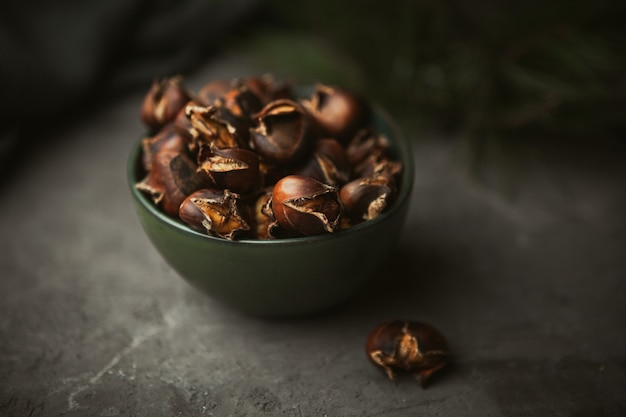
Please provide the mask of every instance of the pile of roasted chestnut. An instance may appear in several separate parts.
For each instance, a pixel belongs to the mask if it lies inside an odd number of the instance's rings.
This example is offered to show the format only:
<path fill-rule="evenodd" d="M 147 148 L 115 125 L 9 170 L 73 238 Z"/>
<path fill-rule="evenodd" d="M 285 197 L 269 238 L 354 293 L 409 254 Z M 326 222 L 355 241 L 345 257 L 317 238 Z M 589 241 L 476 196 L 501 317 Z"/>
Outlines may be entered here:
<path fill-rule="evenodd" d="M 148 132 L 142 140 L 142 164 L 146 173 L 135 186 L 147 195 L 168 216 L 180 219 L 192 228 L 207 234 L 228 239 L 265 239 L 298 237 L 334 232 L 376 217 L 392 204 L 397 192 L 401 163 L 389 157 L 389 140 L 371 126 L 371 107 L 364 98 L 348 90 L 320 84 L 313 86 L 302 97 L 296 94 L 298 86 L 289 81 L 277 81 L 271 75 L 209 82 L 193 93 L 179 76 L 157 80 L 152 84 L 143 101 L 140 116 Z"/>

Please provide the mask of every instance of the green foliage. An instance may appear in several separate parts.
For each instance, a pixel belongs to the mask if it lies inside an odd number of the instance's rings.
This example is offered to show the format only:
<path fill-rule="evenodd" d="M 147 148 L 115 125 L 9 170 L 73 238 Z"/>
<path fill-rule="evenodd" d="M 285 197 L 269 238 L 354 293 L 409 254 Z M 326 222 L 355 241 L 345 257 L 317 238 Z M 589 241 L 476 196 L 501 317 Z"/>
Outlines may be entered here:
<path fill-rule="evenodd" d="M 506 135 L 527 134 L 534 131 L 586 133 L 625 133 L 626 119 L 623 115 L 626 101 L 626 37 L 623 28 L 624 2 L 605 0 L 591 2 L 555 0 L 548 3 L 480 0 L 472 1 L 399 0 L 391 2 L 318 0 L 296 2 L 270 1 L 272 12 L 291 34 L 298 34 L 297 43 L 276 36 L 265 44 L 287 50 L 282 59 L 300 71 L 312 73 L 316 71 L 333 80 L 347 80 L 416 126 L 426 129 L 448 129 L 475 134 L 486 132 L 500 132 Z M 323 48 L 314 53 L 308 43 L 321 41 Z"/>

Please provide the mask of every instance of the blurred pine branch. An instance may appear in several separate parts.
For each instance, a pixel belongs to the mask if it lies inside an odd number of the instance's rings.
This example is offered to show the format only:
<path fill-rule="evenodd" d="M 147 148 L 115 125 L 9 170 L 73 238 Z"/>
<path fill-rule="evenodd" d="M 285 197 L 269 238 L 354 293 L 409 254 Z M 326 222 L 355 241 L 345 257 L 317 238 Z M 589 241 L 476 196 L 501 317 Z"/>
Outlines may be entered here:
<path fill-rule="evenodd" d="M 470 135 L 498 132 L 505 136 L 527 134 L 534 131 L 580 134 L 586 133 L 620 135 L 626 134 L 626 119 L 623 115 L 626 102 L 626 38 L 623 26 L 625 3 L 617 0 L 579 1 L 554 0 L 548 3 L 480 0 L 472 1 L 401 0 L 384 3 L 371 1 L 341 2 L 326 0 L 291 2 L 276 0 L 269 2 L 272 13 L 291 33 L 321 41 L 335 54 L 317 53 L 319 60 L 311 59 L 311 50 L 305 47 L 306 41 L 280 41 L 278 36 L 266 44 L 286 47 L 289 65 L 301 64 L 299 70 L 322 73 L 330 79 L 347 79 L 417 128 L 463 132 Z"/>

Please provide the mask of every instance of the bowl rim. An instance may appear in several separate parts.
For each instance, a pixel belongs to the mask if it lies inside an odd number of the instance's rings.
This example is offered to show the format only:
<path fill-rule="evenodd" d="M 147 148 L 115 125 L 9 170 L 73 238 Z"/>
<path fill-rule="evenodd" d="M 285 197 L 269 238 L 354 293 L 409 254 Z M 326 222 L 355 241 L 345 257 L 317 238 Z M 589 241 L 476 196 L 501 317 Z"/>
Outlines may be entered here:
<path fill-rule="evenodd" d="M 375 218 L 336 232 L 311 236 L 284 238 L 262 239 L 240 239 L 232 240 L 210 235 L 194 230 L 180 221 L 165 214 L 143 193 L 136 188 L 138 167 L 141 159 L 142 148 L 141 144 L 145 135 L 135 140 L 131 148 L 127 161 L 127 181 L 132 195 L 150 214 L 169 227 L 197 239 L 217 244 L 230 245 L 278 246 L 289 244 L 308 244 L 320 241 L 327 241 L 339 239 L 372 227 L 387 220 L 409 203 L 409 199 L 414 185 L 414 165 L 412 149 L 408 140 L 398 125 L 384 108 L 376 103 L 371 103 L 372 111 L 385 125 L 389 134 L 394 136 L 390 140 L 393 151 L 397 154 L 402 163 L 402 179 L 399 192 L 391 207 Z"/>

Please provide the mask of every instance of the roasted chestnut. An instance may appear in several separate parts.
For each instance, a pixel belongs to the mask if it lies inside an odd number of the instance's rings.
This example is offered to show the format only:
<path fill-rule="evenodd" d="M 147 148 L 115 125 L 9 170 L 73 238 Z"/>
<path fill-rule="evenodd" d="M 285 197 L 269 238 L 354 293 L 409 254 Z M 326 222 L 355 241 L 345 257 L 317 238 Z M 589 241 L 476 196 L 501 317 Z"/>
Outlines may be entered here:
<path fill-rule="evenodd" d="M 192 132 L 193 128 L 192 127 L 191 122 L 186 112 L 187 107 L 194 106 L 200 106 L 195 100 L 191 100 L 182 107 L 174 119 L 173 124 L 173 128 L 178 134 L 186 139 L 189 143 L 194 140 L 194 135 Z"/>
<path fill-rule="evenodd" d="M 270 74 L 265 74 L 259 77 L 253 76 L 240 78 L 235 80 L 233 84 L 245 86 L 260 99 L 263 106 L 274 100 L 283 99 L 287 99 L 294 100 L 291 82 L 279 82 Z"/>
<path fill-rule="evenodd" d="M 385 177 L 390 183 L 394 183 L 397 176 L 402 170 L 402 164 L 385 156 L 373 155 L 366 158 L 362 163 L 357 166 L 353 167 L 354 172 L 353 175 L 357 177 Z"/>
<path fill-rule="evenodd" d="M 206 173 L 215 185 L 222 189 L 228 189 L 237 193 L 245 193 L 260 185 L 259 159 L 257 155 L 252 151 L 240 148 L 218 148 L 205 146 L 199 151 L 198 158 L 198 169 Z"/>
<path fill-rule="evenodd" d="M 259 154 L 261 158 L 269 162 L 282 164 L 293 163 L 299 159 L 311 144 L 310 127 L 306 112 L 296 101 L 282 99 L 284 100 L 274 100 L 264 107 L 261 112 L 255 115 L 256 126 L 250 130 L 250 147 Z"/>
<path fill-rule="evenodd" d="M 314 178 L 329 185 L 340 185 L 345 183 L 350 179 L 351 168 L 344 149 L 342 145 L 336 140 L 331 138 L 323 138 L 317 140 L 308 159 L 300 166 L 295 170 L 297 174 Z"/>
<path fill-rule="evenodd" d="M 351 140 L 357 131 L 366 125 L 369 115 L 369 109 L 364 99 L 358 95 L 345 89 L 330 86 L 322 84 L 317 84 L 311 95 L 308 99 L 301 101 L 303 105 L 329 136 L 335 138 L 341 142 L 346 143 Z"/>
<path fill-rule="evenodd" d="M 447 342 L 441 333 L 433 326 L 424 322 L 395 320 L 379 325 L 368 336 L 365 347 L 367 356 L 373 364 L 382 368 L 390 380 L 394 380 L 398 371 L 410 373 L 421 382 L 422 387 L 425 387 L 432 374 L 445 366 L 449 361 L 449 352 Z"/>
<path fill-rule="evenodd" d="M 216 80 L 208 83 L 202 86 L 198 91 L 196 97 L 197 101 L 202 105 L 206 106 L 210 106 L 215 104 L 216 100 L 222 97 L 230 91 L 233 87 L 233 82 L 229 80 Z"/>
<path fill-rule="evenodd" d="M 191 98 L 191 93 L 182 85 L 182 76 L 175 76 L 154 81 L 145 96 L 141 106 L 140 117 L 143 123 L 151 129 L 156 130 L 169 122 L 173 121 L 180 110 Z"/>
<path fill-rule="evenodd" d="M 383 135 L 371 128 L 366 128 L 358 131 L 348 144 L 346 148 L 346 152 L 349 162 L 352 167 L 357 167 L 363 163 L 366 159 L 371 158 L 378 159 L 386 155 L 389 147 L 389 142 L 386 136 Z"/>
<path fill-rule="evenodd" d="M 240 207 L 240 195 L 226 190 L 207 188 L 195 191 L 186 197 L 180 205 L 179 212 L 179 217 L 192 228 L 205 233 L 232 240 L 238 236 L 246 234 L 250 229 L 249 222 L 245 219 L 242 211 Z"/>
<path fill-rule="evenodd" d="M 274 238 L 273 227 L 277 226 L 271 207 L 272 188 L 267 188 L 259 195 L 254 203 L 252 210 L 253 210 L 252 216 L 254 220 L 256 238 L 264 240 Z"/>
<path fill-rule="evenodd" d="M 166 214 L 172 217 L 177 217 L 179 212 L 179 207 L 185 197 L 206 184 L 206 178 L 197 172 L 197 165 L 184 152 L 168 151 L 167 150 L 156 153 L 152 159 L 151 168 L 146 176 L 143 180 L 136 184 L 137 189 L 149 195 L 155 204 L 161 207 Z"/>
<path fill-rule="evenodd" d="M 337 188 L 318 181 L 312 178 L 296 175 L 289 175 L 279 180 L 274 186 L 271 199 L 271 209 L 281 232 L 293 236 L 308 236 L 334 232 L 338 229 L 341 221 L 342 207 Z"/>
<path fill-rule="evenodd" d="M 142 139 L 142 160 L 143 166 L 146 170 L 150 170 L 152 163 L 153 156 L 161 151 L 166 151 L 183 152 L 187 150 L 188 143 L 187 139 L 179 134 L 172 123 L 169 123 L 160 130 L 154 136 L 147 136 Z"/>
<path fill-rule="evenodd" d="M 239 85 L 232 88 L 225 94 L 214 101 L 216 106 L 225 108 L 232 115 L 238 118 L 248 120 L 263 108 L 263 104 L 258 96 L 245 85 Z"/>
<path fill-rule="evenodd" d="M 395 189 L 387 178 L 383 176 L 373 176 L 355 179 L 344 185 L 340 190 L 340 196 L 345 208 L 346 215 L 353 224 L 373 219 L 379 216 L 391 203 L 395 196 Z"/>
<path fill-rule="evenodd" d="M 226 121 L 220 117 L 217 106 L 204 106 L 190 103 L 185 106 L 185 114 L 189 120 L 189 132 L 192 138 L 193 150 L 197 151 L 203 144 L 219 148 L 236 147 L 240 145 L 236 135 L 236 129 Z"/>

